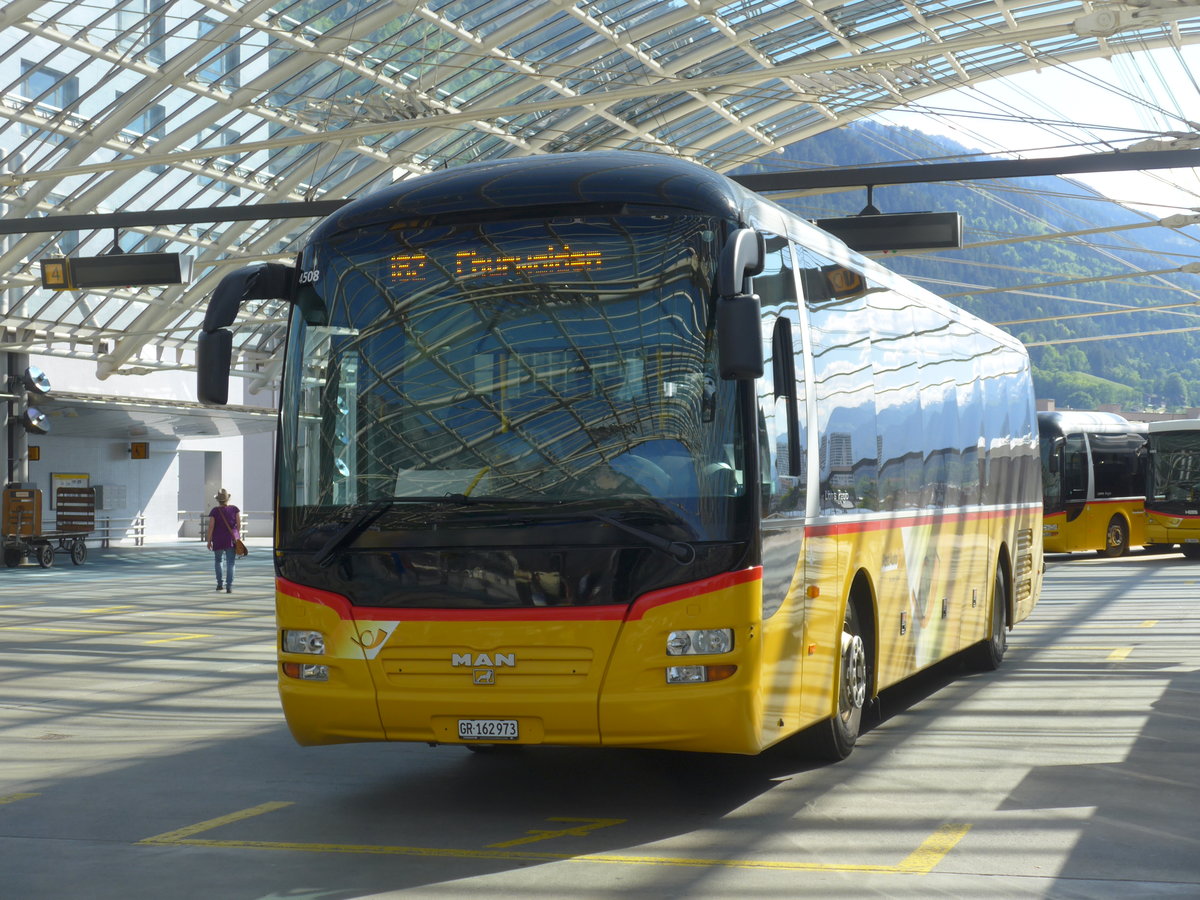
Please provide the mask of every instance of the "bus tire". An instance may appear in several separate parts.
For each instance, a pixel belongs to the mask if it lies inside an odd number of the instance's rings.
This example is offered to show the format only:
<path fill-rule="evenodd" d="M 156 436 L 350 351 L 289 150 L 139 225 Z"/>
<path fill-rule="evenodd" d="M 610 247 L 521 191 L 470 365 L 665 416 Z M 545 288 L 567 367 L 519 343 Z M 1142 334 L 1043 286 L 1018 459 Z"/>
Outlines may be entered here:
<path fill-rule="evenodd" d="M 860 617 L 852 597 L 847 603 L 843 624 L 836 682 L 837 710 L 830 718 L 816 724 L 806 732 L 808 755 L 830 761 L 840 761 L 850 755 L 860 734 L 863 712 L 870 694 L 872 669 Z"/>
<path fill-rule="evenodd" d="M 1193 560 L 1200 560 L 1200 543 L 1185 543 L 1181 545 L 1181 551 L 1186 558 Z"/>
<path fill-rule="evenodd" d="M 979 671 L 995 671 L 1001 666 L 1007 649 L 1007 596 L 1006 583 L 1001 567 L 997 564 L 990 610 L 990 621 L 989 636 L 968 651 L 968 665 Z"/>
<path fill-rule="evenodd" d="M 1115 514 L 1109 521 L 1105 534 L 1105 547 L 1097 552 L 1106 558 L 1113 558 L 1125 555 L 1129 549 L 1129 528 L 1124 518 Z"/>

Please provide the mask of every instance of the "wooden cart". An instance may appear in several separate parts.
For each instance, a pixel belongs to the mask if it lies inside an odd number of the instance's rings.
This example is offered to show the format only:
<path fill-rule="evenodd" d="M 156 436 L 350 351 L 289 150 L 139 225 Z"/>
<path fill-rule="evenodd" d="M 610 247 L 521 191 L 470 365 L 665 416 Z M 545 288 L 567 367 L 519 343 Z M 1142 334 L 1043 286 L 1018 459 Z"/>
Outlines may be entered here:
<path fill-rule="evenodd" d="M 55 496 L 56 516 L 55 531 L 42 532 L 41 491 L 35 488 L 10 488 L 3 490 L 3 560 L 6 567 L 17 567 L 24 559 L 33 559 L 44 568 L 52 567 L 56 552 L 67 553 L 74 565 L 82 565 L 87 557 L 86 536 L 95 529 L 95 489 L 91 487 L 59 487 Z"/>

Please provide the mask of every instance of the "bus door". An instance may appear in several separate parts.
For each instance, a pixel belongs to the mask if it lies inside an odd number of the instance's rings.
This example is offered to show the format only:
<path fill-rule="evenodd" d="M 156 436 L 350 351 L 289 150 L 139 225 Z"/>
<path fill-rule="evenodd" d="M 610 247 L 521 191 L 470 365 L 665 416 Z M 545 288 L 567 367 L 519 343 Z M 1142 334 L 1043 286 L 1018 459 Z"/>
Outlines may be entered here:
<path fill-rule="evenodd" d="M 1086 533 L 1088 529 L 1087 518 L 1081 519 L 1087 508 L 1091 492 L 1091 471 L 1089 451 L 1086 437 L 1083 433 L 1066 434 L 1063 449 L 1062 496 L 1065 514 L 1065 552 L 1090 546 Z"/>

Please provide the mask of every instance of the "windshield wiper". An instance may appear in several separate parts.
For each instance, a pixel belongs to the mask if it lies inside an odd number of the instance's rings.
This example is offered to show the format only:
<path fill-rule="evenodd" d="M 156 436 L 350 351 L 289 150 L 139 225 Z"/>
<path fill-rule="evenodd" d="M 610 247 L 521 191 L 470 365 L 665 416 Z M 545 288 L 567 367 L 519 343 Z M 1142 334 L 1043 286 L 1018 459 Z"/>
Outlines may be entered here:
<path fill-rule="evenodd" d="M 317 566 L 327 567 L 334 561 L 343 549 L 351 544 L 393 505 L 422 503 L 468 505 L 555 505 L 560 501 L 545 501 L 533 499 L 518 499 L 486 497 L 471 497 L 462 493 L 437 496 L 396 496 L 380 498 L 363 509 L 325 542 L 315 555 Z"/>
<path fill-rule="evenodd" d="M 696 556 L 696 550 L 692 544 L 679 541 L 672 541 L 654 533 L 621 521 L 604 514 L 595 512 L 588 512 L 583 514 L 605 523 L 636 537 L 651 547 L 668 554 L 680 565 L 687 565 L 694 561 Z"/>

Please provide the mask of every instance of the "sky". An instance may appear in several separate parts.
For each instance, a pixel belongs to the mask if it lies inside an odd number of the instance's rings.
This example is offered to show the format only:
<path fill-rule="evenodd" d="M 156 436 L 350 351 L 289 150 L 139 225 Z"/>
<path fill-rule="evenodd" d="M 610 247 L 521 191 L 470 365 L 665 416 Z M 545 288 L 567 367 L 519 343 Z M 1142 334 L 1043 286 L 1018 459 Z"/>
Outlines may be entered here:
<path fill-rule="evenodd" d="M 881 116 L 880 120 L 951 138 L 961 144 L 995 153 L 1014 151 L 1022 158 L 1075 155 L 1090 151 L 1150 148 L 1133 146 L 1140 141 L 1170 141 L 1183 134 L 1195 136 L 1194 148 L 1200 149 L 1200 47 L 1177 50 L 1149 51 L 1045 69 L 933 96 L 923 101 L 918 112 L 896 112 Z M 1113 199 L 1160 217 L 1200 208 L 1200 177 L 1195 169 L 1069 176 L 1092 186 Z"/>

